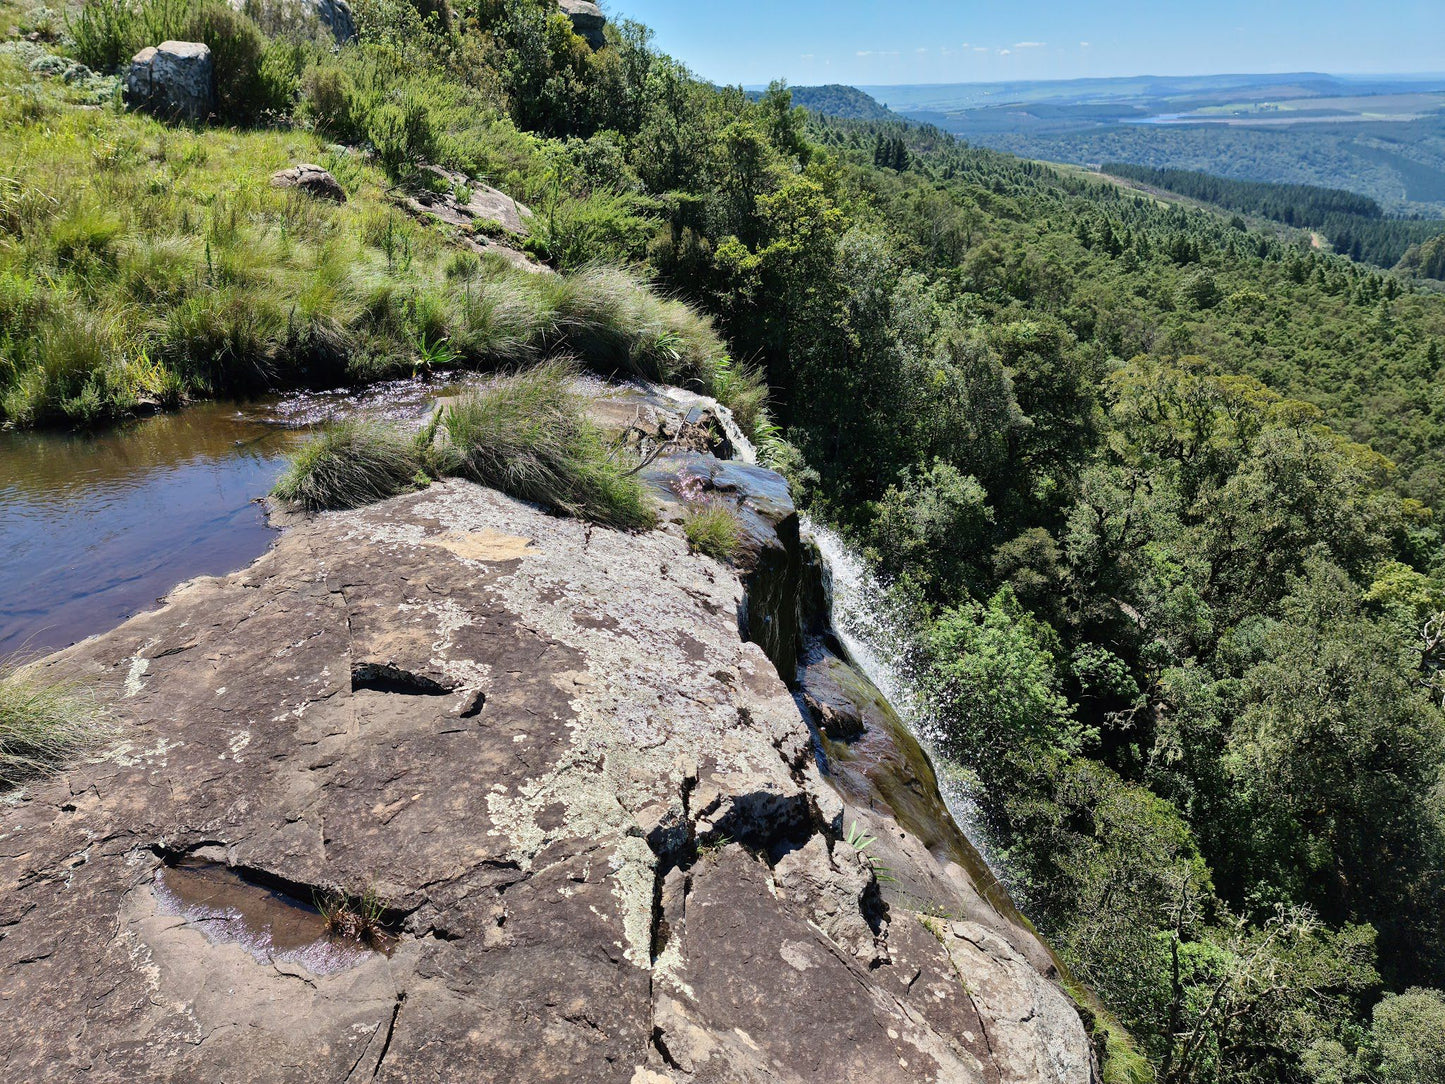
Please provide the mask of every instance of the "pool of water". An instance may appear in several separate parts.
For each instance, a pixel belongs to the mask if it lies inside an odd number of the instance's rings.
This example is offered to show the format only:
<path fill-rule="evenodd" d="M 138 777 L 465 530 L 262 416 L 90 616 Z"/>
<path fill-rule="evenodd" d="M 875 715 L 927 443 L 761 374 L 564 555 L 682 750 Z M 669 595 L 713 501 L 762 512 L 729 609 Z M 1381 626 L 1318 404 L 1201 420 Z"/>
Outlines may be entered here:
<path fill-rule="evenodd" d="M 426 417 L 436 396 L 456 392 L 458 383 L 400 381 L 355 391 L 303 393 L 248 403 L 210 403 L 139 420 L 93 434 L 0 432 L 0 657 L 45 653 L 115 626 L 190 578 L 239 570 L 268 549 L 275 537 L 257 500 L 268 492 L 290 454 L 314 426 L 329 418 L 365 414 L 409 423 Z"/>

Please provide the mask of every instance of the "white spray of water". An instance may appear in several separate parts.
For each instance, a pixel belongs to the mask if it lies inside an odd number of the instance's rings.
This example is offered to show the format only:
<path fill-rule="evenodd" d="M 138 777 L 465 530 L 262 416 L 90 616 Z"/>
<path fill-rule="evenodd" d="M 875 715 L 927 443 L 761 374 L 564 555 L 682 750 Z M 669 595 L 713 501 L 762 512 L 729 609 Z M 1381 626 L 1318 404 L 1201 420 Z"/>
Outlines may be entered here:
<path fill-rule="evenodd" d="M 937 765 L 943 764 L 936 751 L 939 725 L 929 709 L 907 651 L 910 635 L 908 625 L 882 582 L 835 532 L 804 517 L 804 530 L 813 537 L 829 568 L 832 627 L 857 667 L 873 682 Z M 951 815 L 997 877 L 1003 877 L 990 852 L 975 794 L 968 783 L 953 773 L 939 772 L 939 788 Z"/>
<path fill-rule="evenodd" d="M 693 393 L 672 386 L 654 385 L 654 390 L 677 403 L 690 408 L 695 406 L 710 410 L 718 419 L 734 451 L 733 458 L 747 464 L 757 464 L 757 449 L 736 421 L 732 411 L 714 398 Z"/>

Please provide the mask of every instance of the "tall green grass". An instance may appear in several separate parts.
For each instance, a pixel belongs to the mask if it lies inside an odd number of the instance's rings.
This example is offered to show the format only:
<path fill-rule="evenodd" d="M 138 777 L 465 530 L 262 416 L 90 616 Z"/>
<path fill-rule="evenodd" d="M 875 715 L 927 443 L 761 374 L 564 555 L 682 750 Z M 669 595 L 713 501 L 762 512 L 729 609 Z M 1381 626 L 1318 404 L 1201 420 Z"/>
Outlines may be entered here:
<path fill-rule="evenodd" d="M 732 405 L 746 429 L 760 411 L 764 390 L 759 374 L 733 364 L 709 320 L 628 271 L 594 264 L 560 276 L 527 274 L 498 261 L 478 260 L 390 203 L 390 178 L 367 158 L 327 147 L 319 133 L 298 130 L 178 128 L 116 109 L 80 109 L 59 80 L 45 80 L 0 56 L 0 144 L 23 171 L 0 166 L 0 425 L 90 425 L 195 398 L 390 378 L 444 365 L 487 370 L 569 355 L 590 370 L 688 386 Z M 301 160 L 319 161 L 337 174 L 352 198 L 342 207 L 267 186 L 269 174 Z M 490 146 L 522 177 L 532 166 L 517 132 L 494 118 L 471 129 L 478 148 Z M 147 35 L 201 8 L 159 1 L 132 10 Z M 370 102 L 396 74 L 351 60 L 355 93 Z M 119 7 L 89 4 L 81 18 L 108 20 Z"/>
<path fill-rule="evenodd" d="M 75 687 L 43 680 L 31 668 L 6 665 L 0 667 L 0 789 L 11 788 L 61 768 L 67 759 L 98 740 L 105 730 L 99 708 L 93 698 Z"/>
<path fill-rule="evenodd" d="M 729 563 L 737 556 L 742 540 L 742 525 L 736 512 L 725 504 L 715 501 L 708 501 L 689 508 L 683 523 L 684 534 L 692 551 L 711 557 L 723 563 Z"/>
<path fill-rule="evenodd" d="M 272 490 L 272 495 L 290 506 L 311 512 L 357 508 L 412 490 L 426 481 L 424 456 L 413 439 L 390 426 L 374 422 L 347 420 L 332 424 L 298 452 Z"/>
<path fill-rule="evenodd" d="M 585 418 L 581 401 L 571 388 L 577 372 L 567 361 L 550 360 L 464 397 L 449 406 L 441 422 L 446 438 L 443 469 L 515 496 L 608 526 L 624 529 L 649 529 L 656 524 L 656 513 L 642 486 L 609 451 L 599 431 Z"/>

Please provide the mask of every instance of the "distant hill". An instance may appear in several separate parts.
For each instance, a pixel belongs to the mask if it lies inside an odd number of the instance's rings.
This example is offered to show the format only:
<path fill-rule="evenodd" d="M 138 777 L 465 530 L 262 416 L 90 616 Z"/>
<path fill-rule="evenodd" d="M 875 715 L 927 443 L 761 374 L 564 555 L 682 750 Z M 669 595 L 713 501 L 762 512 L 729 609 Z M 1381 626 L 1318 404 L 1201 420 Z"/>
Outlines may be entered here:
<path fill-rule="evenodd" d="M 1233 179 L 1345 189 L 1374 198 L 1389 216 L 1445 217 L 1445 76 L 1356 77 L 1304 72 L 1291 74 L 1129 78 L 860 88 L 885 107 L 980 145 L 1030 158 L 1090 166 L 1109 161 L 1200 171 Z"/>
<path fill-rule="evenodd" d="M 821 86 L 790 88 L 794 103 L 820 115 L 853 120 L 878 121 L 904 121 L 903 117 L 884 106 L 867 94 L 851 86 L 832 84 Z"/>

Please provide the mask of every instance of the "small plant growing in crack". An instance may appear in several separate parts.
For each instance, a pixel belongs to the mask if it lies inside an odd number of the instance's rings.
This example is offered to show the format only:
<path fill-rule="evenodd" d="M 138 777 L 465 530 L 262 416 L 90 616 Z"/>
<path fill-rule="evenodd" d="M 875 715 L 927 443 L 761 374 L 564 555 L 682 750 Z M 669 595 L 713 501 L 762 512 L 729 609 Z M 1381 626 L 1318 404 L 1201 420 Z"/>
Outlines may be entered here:
<path fill-rule="evenodd" d="M 846 829 L 845 842 L 864 859 L 880 883 L 897 883 L 889 868 L 865 852 L 876 841 L 876 837 L 868 836 L 856 820 Z"/>
<path fill-rule="evenodd" d="M 850 847 L 861 854 L 876 841 L 876 837 L 867 836 L 856 820 L 847 829 L 845 840 Z"/>
<path fill-rule="evenodd" d="M 699 861 L 710 857 L 714 857 L 721 853 L 732 841 L 731 837 L 725 834 L 721 834 L 706 842 L 699 844 L 697 848 L 697 857 Z"/>
<path fill-rule="evenodd" d="M 323 918 L 327 932 L 333 936 L 359 943 L 375 949 L 384 948 L 390 937 L 385 921 L 386 906 L 374 889 L 368 889 L 358 896 L 338 891 L 328 893 L 317 899 L 316 905 Z"/>

